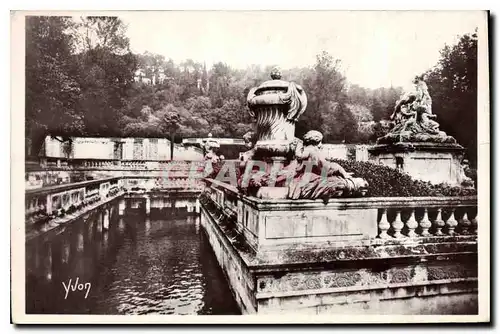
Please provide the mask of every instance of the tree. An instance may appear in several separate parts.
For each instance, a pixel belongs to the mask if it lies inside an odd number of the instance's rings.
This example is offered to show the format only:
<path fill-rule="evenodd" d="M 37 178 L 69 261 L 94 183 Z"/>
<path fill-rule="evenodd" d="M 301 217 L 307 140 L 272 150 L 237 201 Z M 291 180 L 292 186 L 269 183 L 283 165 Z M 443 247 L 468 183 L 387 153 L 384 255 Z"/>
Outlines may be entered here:
<path fill-rule="evenodd" d="M 82 17 L 72 24 L 73 35 L 75 36 L 75 45 L 78 53 L 84 53 L 90 50 L 101 48 L 106 49 L 115 54 L 125 54 L 129 52 L 129 39 L 125 36 L 126 27 L 122 21 L 117 17 L 107 16 L 89 16 L 85 17 Z"/>
<path fill-rule="evenodd" d="M 73 30 L 74 38 L 77 42 L 77 48 L 79 52 L 74 58 L 78 73 L 75 77 L 79 84 L 81 90 L 81 94 L 76 107 L 82 117 L 87 133 L 92 135 L 107 136 L 117 136 L 123 133 L 118 126 L 120 118 L 123 117 L 126 104 L 126 98 L 132 86 L 134 73 L 137 67 L 137 57 L 128 50 L 129 42 L 125 34 L 125 25 L 116 17 L 85 17 L 75 24 Z"/>
<path fill-rule="evenodd" d="M 383 119 L 386 118 L 387 111 L 382 104 L 379 99 L 375 95 L 371 100 L 371 110 L 373 117 L 374 121 L 378 122 Z"/>
<path fill-rule="evenodd" d="M 466 154 L 473 165 L 477 164 L 477 33 L 463 35 L 456 44 L 451 46 L 447 45 L 441 50 L 441 57 L 436 67 L 426 73 L 429 92 L 433 100 L 433 111 L 437 116 L 442 129 L 450 135 L 456 138 L 458 142 L 466 147 Z"/>
<path fill-rule="evenodd" d="M 71 23 L 70 19 L 65 17 L 45 17 L 28 16 L 26 20 L 26 103 L 26 155 L 37 154 L 46 135 L 50 134 L 67 136 L 83 132 L 82 114 L 75 108 L 76 101 L 80 98 L 81 90 L 79 84 L 74 78 L 74 70 L 72 60 L 72 36 L 68 33 Z"/>
<path fill-rule="evenodd" d="M 326 52 L 323 52 L 317 56 L 316 63 L 311 73 L 305 80 L 304 87 L 308 95 L 308 104 L 307 109 L 297 125 L 297 135 L 302 136 L 307 130 L 316 129 L 323 133 L 325 141 L 353 141 L 357 136 L 357 123 L 349 108 L 346 107 L 347 99 L 345 88 L 346 79 L 340 71 L 340 60 L 334 58 Z"/>
<path fill-rule="evenodd" d="M 210 88 L 209 93 L 212 103 L 215 107 L 220 107 L 224 104 L 224 100 L 229 97 L 229 89 L 231 74 L 231 69 L 226 63 L 219 62 L 215 64 L 214 63 L 209 80 Z"/>

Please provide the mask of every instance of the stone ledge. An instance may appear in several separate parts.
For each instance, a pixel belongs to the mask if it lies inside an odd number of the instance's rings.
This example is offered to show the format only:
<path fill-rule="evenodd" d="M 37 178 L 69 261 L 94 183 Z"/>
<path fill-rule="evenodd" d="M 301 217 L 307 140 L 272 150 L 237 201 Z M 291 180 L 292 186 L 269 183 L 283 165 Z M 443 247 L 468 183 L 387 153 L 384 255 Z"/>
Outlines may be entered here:
<path fill-rule="evenodd" d="M 392 315 L 401 314 L 477 314 L 477 282 L 470 282 L 452 283 L 448 284 L 428 286 L 387 289 L 314 295 L 303 295 L 259 300 L 259 313 L 268 314 L 272 313 L 281 314 L 285 313 L 316 314 L 327 312 L 331 314 L 388 314 Z"/>
<path fill-rule="evenodd" d="M 458 279 L 452 279 L 415 283 L 404 283 L 392 284 L 391 286 L 385 285 L 362 286 L 320 289 L 303 290 L 282 292 L 257 292 L 256 297 L 258 301 L 273 298 L 284 298 L 297 296 L 314 295 L 335 295 L 350 294 L 356 292 L 369 294 L 374 293 L 382 295 L 380 300 L 386 300 L 416 296 L 429 296 L 451 294 L 465 292 L 478 292 L 477 286 L 478 278 L 460 278 Z M 448 285 L 458 284 L 471 284 L 476 286 L 466 289 L 449 289 L 445 287 Z M 417 290 L 408 292 L 404 296 L 391 294 L 382 290 L 398 290 L 403 288 L 409 290 Z"/>
<path fill-rule="evenodd" d="M 422 151 L 445 152 L 454 152 L 461 153 L 464 151 L 464 147 L 458 144 L 454 143 L 444 143 L 422 142 L 403 142 L 400 144 L 378 144 L 368 148 L 369 153 L 373 154 L 382 153 L 396 153 L 416 151 Z"/>

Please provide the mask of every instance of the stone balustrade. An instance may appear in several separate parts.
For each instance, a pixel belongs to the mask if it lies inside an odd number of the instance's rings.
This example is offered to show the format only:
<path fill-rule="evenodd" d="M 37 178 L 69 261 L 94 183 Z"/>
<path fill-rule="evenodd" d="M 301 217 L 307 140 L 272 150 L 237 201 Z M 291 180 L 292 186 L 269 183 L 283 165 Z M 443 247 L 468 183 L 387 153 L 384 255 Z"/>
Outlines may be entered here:
<path fill-rule="evenodd" d="M 174 184 L 175 187 L 183 186 L 178 183 L 189 183 L 189 179 L 201 179 L 203 176 L 204 162 L 172 161 L 116 160 L 74 160 L 66 160 L 64 164 L 58 163 L 59 167 L 54 165 L 47 164 L 43 166 L 30 163 L 26 164 L 26 189 L 35 189 L 50 186 L 74 183 L 84 181 L 93 180 L 111 177 L 143 177 L 160 178 L 168 180 L 162 183 Z"/>
<path fill-rule="evenodd" d="M 403 242 L 434 237 L 449 237 L 472 236 L 477 233 L 477 196 L 459 197 L 413 197 L 403 198 L 399 197 L 377 198 L 331 198 L 327 204 L 320 200 L 265 200 L 239 194 L 236 188 L 224 183 L 210 179 L 211 187 L 206 189 L 205 196 L 218 206 L 221 213 L 232 212 L 232 215 L 225 214 L 235 220 L 236 230 L 243 235 L 249 245 L 256 251 L 285 245 L 302 244 L 382 244 L 387 241 L 399 241 Z"/>
<path fill-rule="evenodd" d="M 200 191 L 206 186 L 201 179 L 191 178 L 174 178 L 152 177 L 135 177 L 124 177 L 124 189 L 129 192 L 143 192 L 167 190 L 181 190 Z"/>
<path fill-rule="evenodd" d="M 79 211 L 84 211 L 86 207 L 109 199 L 118 196 L 121 190 L 121 179 L 115 177 L 97 180 L 86 181 L 52 186 L 34 189 L 27 189 L 25 193 L 25 215 L 27 226 L 46 222 L 57 217 L 61 218 L 69 214 L 75 213 Z"/>
<path fill-rule="evenodd" d="M 412 204 L 399 208 L 387 208 L 379 209 L 378 232 L 377 237 L 383 239 L 389 239 L 393 238 L 398 239 L 437 236 L 442 236 L 469 235 L 477 233 L 477 206 L 475 199 L 467 198 L 461 198 L 461 203 L 456 203 L 455 199 L 449 198 L 438 199 L 436 203 L 425 203 L 426 199 L 416 200 L 414 205 L 420 205 L 420 207 L 411 207 Z"/>
<path fill-rule="evenodd" d="M 193 164 L 203 165 L 203 161 L 159 160 L 129 160 L 107 159 L 77 159 L 51 158 L 43 157 L 38 164 L 31 161 L 26 163 L 26 171 L 56 170 L 100 169 L 105 170 L 164 170 L 166 169 L 174 171 L 179 170 L 189 170 Z"/>

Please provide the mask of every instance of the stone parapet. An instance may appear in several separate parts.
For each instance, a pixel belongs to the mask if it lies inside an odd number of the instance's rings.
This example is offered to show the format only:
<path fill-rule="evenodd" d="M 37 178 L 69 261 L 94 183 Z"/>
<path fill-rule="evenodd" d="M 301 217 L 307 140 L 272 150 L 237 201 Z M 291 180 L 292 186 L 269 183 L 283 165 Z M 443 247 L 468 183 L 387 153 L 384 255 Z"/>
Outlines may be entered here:
<path fill-rule="evenodd" d="M 351 198 L 332 199 L 326 204 L 319 200 L 264 200 L 239 194 L 235 188 L 214 180 L 207 180 L 212 186 L 200 197 L 203 226 L 243 313 L 257 313 L 366 314 L 477 314 L 477 197 Z"/>

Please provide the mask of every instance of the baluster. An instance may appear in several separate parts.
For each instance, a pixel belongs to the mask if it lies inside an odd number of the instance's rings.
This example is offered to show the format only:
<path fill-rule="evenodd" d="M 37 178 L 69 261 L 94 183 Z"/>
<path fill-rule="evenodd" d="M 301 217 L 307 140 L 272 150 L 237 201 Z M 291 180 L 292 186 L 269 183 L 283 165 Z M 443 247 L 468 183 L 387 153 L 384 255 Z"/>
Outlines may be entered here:
<path fill-rule="evenodd" d="M 381 219 L 378 226 L 380 230 L 379 238 L 384 239 L 392 238 L 388 235 L 388 233 L 387 232 L 390 227 L 390 225 L 387 219 L 387 209 L 383 209 L 382 212 Z"/>
<path fill-rule="evenodd" d="M 404 225 L 401 219 L 401 210 L 397 210 L 396 218 L 395 219 L 392 224 L 392 226 L 394 230 L 394 238 L 403 238 L 404 236 L 401 232 L 401 231 L 404 226 Z"/>
<path fill-rule="evenodd" d="M 460 225 L 462 234 L 470 234 L 469 230 L 472 224 L 470 220 L 468 218 L 468 214 L 466 210 L 465 212 L 462 219 L 460 221 Z"/>
<path fill-rule="evenodd" d="M 477 218 L 477 213 L 476 216 L 471 220 L 471 224 L 473 233 L 477 234 L 477 223 L 478 225 Z"/>
<path fill-rule="evenodd" d="M 415 230 L 418 226 L 418 224 L 415 218 L 415 209 L 412 209 L 411 214 L 409 219 L 407 220 L 406 225 L 408 227 L 408 231 L 407 236 L 411 238 L 414 238 L 418 236 L 415 231 Z"/>
<path fill-rule="evenodd" d="M 422 219 L 419 224 L 422 230 L 421 232 L 421 236 L 430 236 L 429 229 L 432 226 L 430 221 L 428 217 L 428 209 L 426 208 L 424 208 L 424 215 Z"/>
<path fill-rule="evenodd" d="M 448 235 L 452 236 L 455 235 L 455 229 L 458 224 L 454 216 L 455 209 L 453 207 L 451 210 L 451 214 L 449 218 L 446 223 L 446 224 L 448 228 Z"/>
<path fill-rule="evenodd" d="M 445 226 L 445 222 L 442 219 L 442 209 L 440 208 L 438 208 L 437 212 L 437 216 L 434 222 L 434 224 L 436 227 L 436 231 L 435 235 L 437 236 L 441 236 L 445 234 L 442 232 L 442 228 Z"/>

